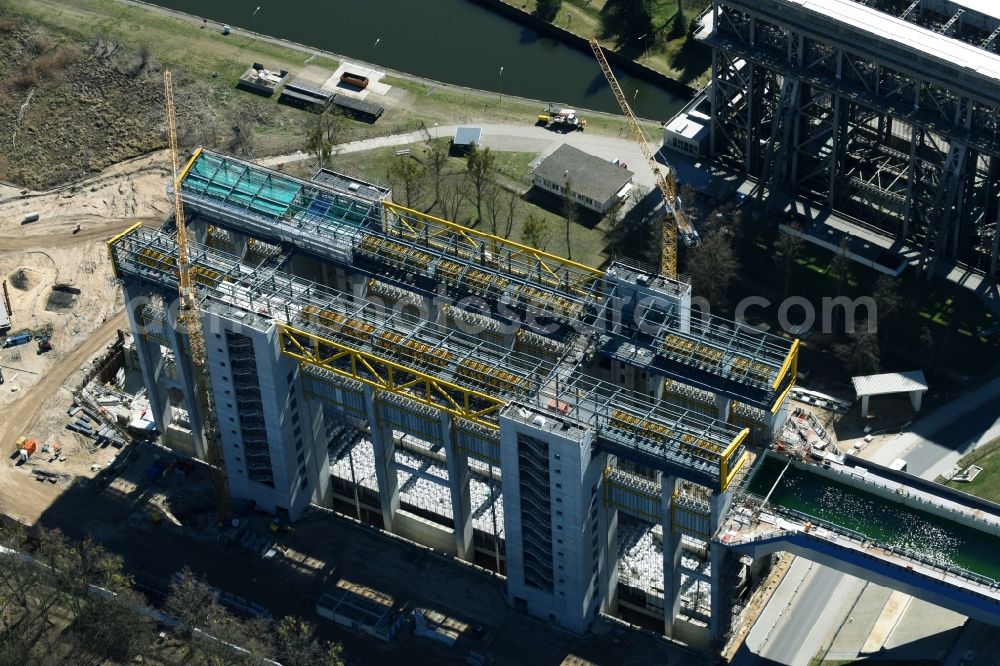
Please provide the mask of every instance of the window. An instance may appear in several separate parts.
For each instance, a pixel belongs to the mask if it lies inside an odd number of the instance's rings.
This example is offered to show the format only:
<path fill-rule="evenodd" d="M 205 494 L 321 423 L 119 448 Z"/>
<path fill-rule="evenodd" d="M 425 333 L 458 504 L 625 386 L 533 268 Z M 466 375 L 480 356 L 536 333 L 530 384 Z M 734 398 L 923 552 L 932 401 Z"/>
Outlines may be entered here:
<path fill-rule="evenodd" d="M 301 429 L 300 426 L 295 426 L 294 430 L 293 431 L 293 435 L 296 437 L 300 437 L 301 433 Z"/>
<path fill-rule="evenodd" d="M 297 412 L 293 414 L 292 421 L 293 424 L 298 424 L 299 420 L 299 416 Z"/>
<path fill-rule="evenodd" d="M 298 463 L 302 464 L 304 461 L 305 455 L 304 457 L 304 452 L 300 452 L 297 458 Z"/>
<path fill-rule="evenodd" d="M 287 382 L 290 386 L 293 383 L 295 371 L 293 370 L 288 373 L 287 378 Z"/>

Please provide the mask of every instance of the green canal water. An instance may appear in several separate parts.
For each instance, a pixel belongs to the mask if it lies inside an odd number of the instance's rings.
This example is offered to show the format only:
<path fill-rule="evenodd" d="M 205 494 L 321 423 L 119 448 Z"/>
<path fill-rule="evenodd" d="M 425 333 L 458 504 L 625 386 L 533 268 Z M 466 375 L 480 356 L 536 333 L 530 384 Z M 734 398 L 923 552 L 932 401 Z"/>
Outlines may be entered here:
<path fill-rule="evenodd" d="M 943 565 L 955 566 L 995 580 L 1000 580 L 1000 537 L 987 533 L 826 478 L 818 474 L 793 468 L 788 469 L 769 500 L 773 504 L 807 514 L 818 519 L 862 534 L 883 546 L 909 550 Z M 783 461 L 769 456 L 750 480 L 747 490 L 762 497 L 767 495 L 785 466 Z"/>

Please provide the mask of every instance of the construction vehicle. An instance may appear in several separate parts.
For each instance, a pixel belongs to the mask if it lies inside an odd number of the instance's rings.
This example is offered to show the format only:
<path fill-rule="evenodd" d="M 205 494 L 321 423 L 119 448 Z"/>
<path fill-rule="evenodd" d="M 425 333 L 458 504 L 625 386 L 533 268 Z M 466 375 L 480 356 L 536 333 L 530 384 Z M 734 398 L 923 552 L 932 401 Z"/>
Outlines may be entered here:
<path fill-rule="evenodd" d="M 38 355 L 52 350 L 53 346 L 51 340 L 48 336 L 38 338 Z"/>
<path fill-rule="evenodd" d="M 558 108 L 550 102 L 546 107 L 545 113 L 538 116 L 538 124 L 556 131 L 582 131 L 586 126 L 587 121 L 577 115 L 576 110 L 568 108 Z"/>
<path fill-rule="evenodd" d="M 203 435 L 206 454 L 210 468 L 218 514 L 221 522 L 226 525 L 231 519 L 231 506 L 216 415 L 211 395 L 209 371 L 207 367 L 204 335 L 196 298 L 196 287 L 192 280 L 185 218 L 183 207 L 178 159 L 175 110 L 172 87 L 172 70 L 164 69 L 164 88 L 167 119 L 168 139 L 171 159 L 174 211 L 178 254 L 179 296 L 180 306 L 178 318 L 182 332 L 187 334 L 194 376 L 196 397 L 203 424 Z"/>
<path fill-rule="evenodd" d="M 82 228 L 81 224 L 77 223 L 72 231 L 72 235 L 73 233 L 74 235 L 78 233 L 82 230 Z"/>
<path fill-rule="evenodd" d="M 666 214 L 662 221 L 661 273 L 668 278 L 676 279 L 678 274 L 677 261 L 677 242 L 678 234 L 682 237 L 686 245 L 690 247 L 696 246 L 700 241 L 698 233 L 683 212 L 677 193 L 675 170 L 667 165 L 667 176 L 664 175 L 649 146 L 649 142 L 630 107 L 626 98 L 614 75 L 599 43 L 596 39 L 590 39 L 589 43 L 633 134 L 635 140 L 653 172 L 658 187 L 663 198 Z"/>

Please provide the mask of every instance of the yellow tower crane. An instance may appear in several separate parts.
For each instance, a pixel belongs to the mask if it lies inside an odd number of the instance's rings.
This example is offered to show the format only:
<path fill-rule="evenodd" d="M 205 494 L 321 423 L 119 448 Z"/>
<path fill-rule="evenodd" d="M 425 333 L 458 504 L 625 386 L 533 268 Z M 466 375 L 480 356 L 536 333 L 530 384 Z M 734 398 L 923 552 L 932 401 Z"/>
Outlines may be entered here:
<path fill-rule="evenodd" d="M 624 94 L 614 75 L 599 43 L 595 38 L 588 41 L 633 134 L 635 140 L 653 172 L 655 179 L 663 197 L 667 211 L 662 221 L 661 273 L 668 278 L 676 278 L 678 273 L 677 264 L 677 234 L 679 228 L 685 237 L 694 241 L 698 238 L 697 233 L 682 211 L 677 200 L 677 191 L 674 169 L 668 166 L 666 178 L 649 147 L 649 142 L 630 107 Z"/>
<path fill-rule="evenodd" d="M 207 461 L 211 467 L 212 480 L 219 517 L 225 523 L 231 518 L 231 506 L 216 416 L 211 394 L 209 373 L 206 363 L 206 346 L 197 301 L 196 288 L 192 280 L 179 173 L 175 110 L 172 87 L 172 75 L 169 69 L 164 71 L 164 88 L 166 104 L 167 124 L 173 183 L 173 194 L 178 254 L 179 292 L 180 305 L 178 319 L 181 332 L 187 335 L 192 363 L 196 396 L 201 417 Z"/>

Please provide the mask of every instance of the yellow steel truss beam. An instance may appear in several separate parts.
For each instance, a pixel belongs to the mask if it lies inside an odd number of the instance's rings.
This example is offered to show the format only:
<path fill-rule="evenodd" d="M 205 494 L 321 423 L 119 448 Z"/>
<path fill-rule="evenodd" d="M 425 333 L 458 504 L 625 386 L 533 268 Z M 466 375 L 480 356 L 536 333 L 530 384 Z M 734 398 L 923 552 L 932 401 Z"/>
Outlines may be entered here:
<path fill-rule="evenodd" d="M 786 373 L 790 373 L 791 378 L 787 386 L 778 397 L 771 409 L 772 414 L 776 413 L 794 385 L 797 378 L 797 366 L 799 354 L 800 340 L 795 339 L 786 358 L 773 383 L 772 388 L 777 389 Z"/>
<path fill-rule="evenodd" d="M 744 450 L 742 454 L 737 461 L 732 461 L 732 458 L 741 444 L 746 440 L 750 433 L 749 428 L 743 428 L 726 449 L 720 456 L 720 490 L 724 492 L 740 470 L 746 463 L 750 454 Z"/>
<path fill-rule="evenodd" d="M 383 202 L 384 209 L 400 216 L 404 225 L 413 233 L 422 231 L 412 226 L 406 218 L 414 218 L 421 221 L 441 225 L 456 233 L 469 243 L 469 249 L 479 248 L 480 242 L 486 242 L 493 246 L 498 246 L 512 250 L 515 254 L 528 256 L 539 261 L 541 268 L 557 279 L 559 275 L 551 268 L 552 264 L 574 269 L 600 278 L 605 274 L 601 270 L 497 236 L 477 231 L 459 224 L 389 202 Z"/>
<path fill-rule="evenodd" d="M 114 246 L 119 240 L 128 235 L 138 228 L 142 226 L 142 222 L 137 222 L 126 230 L 111 238 L 106 243 L 107 245 L 108 255 L 112 265 L 112 269 L 114 277 L 119 277 L 117 264 L 114 253 Z"/>
<path fill-rule="evenodd" d="M 179 172 L 174 183 L 175 187 L 179 185 L 184 179 L 196 161 L 203 151 L 203 147 L 199 146 L 195 150 L 191 157 L 185 165 Z"/>
<path fill-rule="evenodd" d="M 280 350 L 283 354 L 299 361 L 360 382 L 379 390 L 397 394 L 414 401 L 494 430 L 500 429 L 498 423 L 488 418 L 507 403 L 503 400 L 428 374 L 416 369 L 285 324 L 278 324 Z M 335 362 L 348 360 L 348 369 Z M 331 354 L 323 353 L 322 348 L 333 350 Z M 476 407 L 475 401 L 485 404 L 485 407 Z"/>

